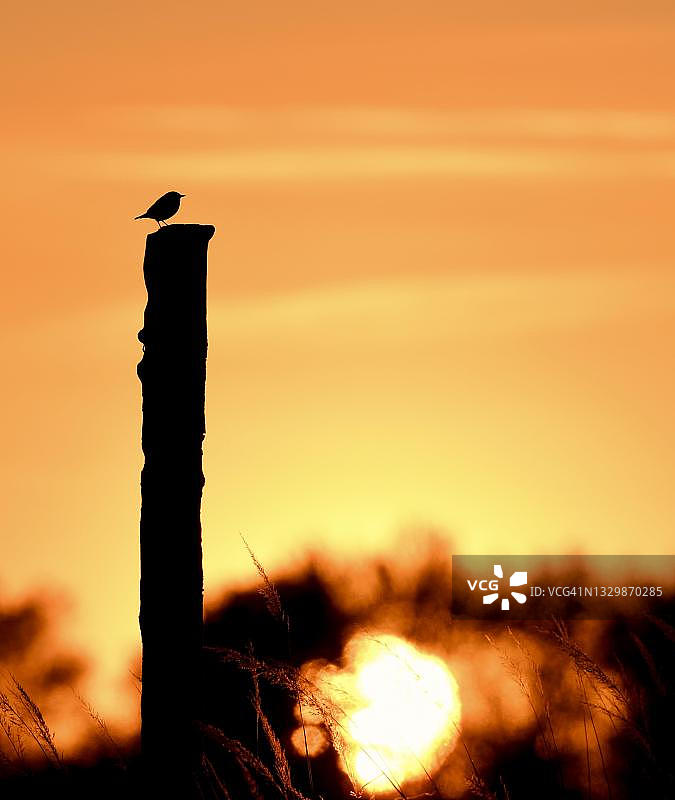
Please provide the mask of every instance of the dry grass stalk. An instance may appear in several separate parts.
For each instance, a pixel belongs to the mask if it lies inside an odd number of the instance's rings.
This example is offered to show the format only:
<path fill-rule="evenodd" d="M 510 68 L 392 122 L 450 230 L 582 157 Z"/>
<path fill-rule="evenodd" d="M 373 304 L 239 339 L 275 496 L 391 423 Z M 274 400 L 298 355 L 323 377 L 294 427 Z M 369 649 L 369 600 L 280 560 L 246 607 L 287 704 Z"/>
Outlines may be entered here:
<path fill-rule="evenodd" d="M 76 698 L 98 729 L 102 738 L 111 748 L 114 753 L 119 766 L 126 771 L 126 762 L 124 754 L 118 743 L 112 735 L 105 721 L 101 716 L 77 691 L 73 690 Z"/>
<path fill-rule="evenodd" d="M 508 652 L 505 648 L 499 646 L 497 642 L 489 634 L 485 634 L 485 638 L 499 656 L 503 666 L 517 685 L 526 699 L 533 716 L 535 725 L 548 756 L 552 757 L 557 754 L 557 747 L 550 741 L 546 726 L 542 723 L 534 694 L 532 690 L 530 680 L 526 675 L 522 667 Z M 534 668 L 535 680 L 541 695 L 546 705 L 540 671 L 536 663 Z M 508 629 L 512 638 L 518 645 L 518 640 Z M 547 720 L 550 726 L 550 713 Z M 544 718 L 547 718 L 546 711 L 544 711 Z"/>
<path fill-rule="evenodd" d="M 233 758 L 244 778 L 253 798 L 268 798 L 270 789 L 283 798 L 293 798 L 293 800 L 309 800 L 305 796 L 291 785 L 285 786 L 279 781 L 259 757 L 254 754 L 239 741 L 226 736 L 222 731 L 210 725 L 200 724 L 200 729 L 205 738 L 219 746 L 221 750 Z"/>
<path fill-rule="evenodd" d="M 473 773 L 467 780 L 467 784 L 471 793 L 480 800 L 498 800 L 497 795 L 491 791 L 483 779 L 476 773 Z"/>
<path fill-rule="evenodd" d="M 250 557 L 254 564 L 263 583 L 259 592 L 264 599 L 267 608 L 270 614 L 288 629 L 289 625 L 289 619 L 284 610 L 278 591 L 268 576 L 262 564 L 257 558 L 244 537 L 241 535 L 242 541 Z"/>
<path fill-rule="evenodd" d="M 292 786 L 290 769 L 286 754 L 267 717 L 262 708 L 258 676 L 254 674 L 252 677 L 254 689 L 251 699 L 258 720 L 265 734 L 271 749 L 273 755 L 275 771 L 282 787 L 288 792 L 292 792 L 293 788 Z"/>
<path fill-rule="evenodd" d="M 12 688 L 7 691 L 0 690 L 0 724 L 19 762 L 25 764 L 26 757 L 25 740 L 32 740 L 47 761 L 52 765 L 63 769 L 63 762 L 54 742 L 54 735 L 50 730 L 39 708 L 19 681 L 11 674 Z"/>
<path fill-rule="evenodd" d="M 606 673 L 581 647 L 577 642 L 572 639 L 562 621 L 555 619 L 553 628 L 545 629 L 539 629 L 555 642 L 559 649 L 567 654 L 581 672 L 607 689 L 620 707 L 625 707 L 629 705 L 629 700 L 620 687 Z"/>

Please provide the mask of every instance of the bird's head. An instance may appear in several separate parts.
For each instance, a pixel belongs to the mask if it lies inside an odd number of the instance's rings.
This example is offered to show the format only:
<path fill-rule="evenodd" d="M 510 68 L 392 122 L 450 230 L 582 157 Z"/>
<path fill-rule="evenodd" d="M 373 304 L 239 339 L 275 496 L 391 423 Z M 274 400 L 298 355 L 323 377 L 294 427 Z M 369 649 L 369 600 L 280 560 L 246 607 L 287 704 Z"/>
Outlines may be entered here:
<path fill-rule="evenodd" d="M 173 198 L 178 199 L 185 197 L 186 195 L 180 193 L 175 191 L 170 191 L 172 192 L 167 193 L 167 195 Z"/>

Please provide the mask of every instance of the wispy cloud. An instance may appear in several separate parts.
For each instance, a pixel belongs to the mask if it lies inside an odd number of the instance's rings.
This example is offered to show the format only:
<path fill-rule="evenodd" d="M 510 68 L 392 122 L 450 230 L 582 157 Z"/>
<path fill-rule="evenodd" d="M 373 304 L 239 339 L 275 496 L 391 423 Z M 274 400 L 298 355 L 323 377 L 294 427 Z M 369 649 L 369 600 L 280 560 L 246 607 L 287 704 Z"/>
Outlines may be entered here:
<path fill-rule="evenodd" d="M 453 110 L 370 107 L 330 107 L 263 109 L 250 109 L 222 106 L 141 106 L 94 112 L 108 124 L 113 120 L 117 126 L 131 126 L 156 130 L 188 132 L 195 135 L 216 133 L 227 136 L 243 136 L 252 130 L 267 131 L 273 135 L 283 133 L 300 133 L 317 135 L 346 134 L 393 139 L 404 137 L 477 137 L 494 139 L 503 137 L 542 138 L 556 141 L 582 138 L 636 142 L 662 142 L 675 140 L 675 113 L 661 111 L 582 109 L 530 109 L 526 108 Z"/>
<path fill-rule="evenodd" d="M 48 149 L 38 141 L 15 141 L 8 165 L 46 175 L 73 176 L 87 180 L 180 182 L 270 182 L 414 179 L 563 179 L 653 177 L 671 179 L 675 174 L 675 114 L 663 112 L 523 109 L 452 111 L 398 108 L 304 108 L 271 110 L 200 106 L 153 106 L 82 112 L 79 140 L 53 141 Z"/>
<path fill-rule="evenodd" d="M 585 271 L 465 275 L 352 283 L 311 288 L 260 296 L 210 297 L 209 318 L 210 335 L 216 349 L 218 340 L 228 347 L 287 346 L 294 350 L 333 347 L 363 348 L 368 342 L 382 347 L 421 344 L 541 335 L 675 317 L 675 275 L 669 271 L 646 267 L 642 272 L 590 269 Z M 137 302 L 91 309 L 64 317 L 49 317 L 18 338 L 9 330 L 5 341 L 13 340 L 13 352 L 23 358 L 34 352 L 52 359 L 77 359 L 93 354 L 105 358 L 140 349 L 133 339 L 121 334 L 141 325 Z"/>
<path fill-rule="evenodd" d="M 319 330 L 321 346 L 339 343 L 357 347 L 367 342 L 389 343 L 393 345 L 475 339 L 530 336 L 561 331 L 585 330 L 589 328 L 673 317 L 675 313 L 675 275 L 664 271 L 622 272 L 608 269 L 580 271 L 469 276 L 446 276 L 441 278 L 397 280 L 317 288 L 271 296 L 225 301 L 212 299 L 209 320 L 212 336 L 231 342 L 269 340 L 311 343 Z"/>
<path fill-rule="evenodd" d="M 560 148 L 468 147 L 328 147 L 257 148 L 201 151 L 172 151 L 163 153 L 93 152 L 64 153 L 59 159 L 50 158 L 43 169 L 91 179 L 117 181 L 163 181 L 218 182 L 331 181 L 422 178 L 430 179 L 471 178 L 525 178 L 533 180 L 549 177 L 576 179 L 595 177 L 608 179 L 646 176 L 672 178 L 675 174 L 675 151 L 615 153 Z"/>

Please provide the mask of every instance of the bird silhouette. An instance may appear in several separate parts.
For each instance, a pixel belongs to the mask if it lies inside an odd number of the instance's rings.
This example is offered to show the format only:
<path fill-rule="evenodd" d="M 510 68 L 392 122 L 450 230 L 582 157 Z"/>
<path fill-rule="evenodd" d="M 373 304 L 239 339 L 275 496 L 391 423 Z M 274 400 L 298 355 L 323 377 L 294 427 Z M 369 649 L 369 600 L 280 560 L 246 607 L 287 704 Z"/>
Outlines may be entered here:
<path fill-rule="evenodd" d="M 181 199 L 186 196 L 175 191 L 171 191 L 164 194 L 149 207 L 146 212 L 134 218 L 135 220 L 147 218 L 156 220 L 160 229 L 163 221 L 166 226 L 166 220 L 174 215 L 179 210 Z"/>

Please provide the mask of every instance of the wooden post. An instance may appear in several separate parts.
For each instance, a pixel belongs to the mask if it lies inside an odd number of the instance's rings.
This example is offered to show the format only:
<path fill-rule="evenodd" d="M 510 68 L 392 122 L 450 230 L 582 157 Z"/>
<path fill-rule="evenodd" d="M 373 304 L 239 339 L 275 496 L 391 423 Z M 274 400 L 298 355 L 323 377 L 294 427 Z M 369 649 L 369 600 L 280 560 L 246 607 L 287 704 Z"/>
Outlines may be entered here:
<path fill-rule="evenodd" d="M 200 511 L 204 478 L 202 470 L 202 445 L 205 432 L 205 384 L 207 345 L 206 302 L 207 248 L 215 230 L 214 226 L 173 224 L 147 235 L 143 270 L 148 297 L 143 328 L 138 335 L 145 349 L 137 371 L 142 384 L 143 406 L 142 444 L 145 460 L 141 476 L 140 560 L 141 568 L 139 619 L 143 646 L 142 666 L 141 743 L 145 777 L 152 797 L 185 799 L 194 796 L 194 774 L 200 763 L 194 723 L 198 703 L 200 658 L 203 618 L 203 582 Z"/>

